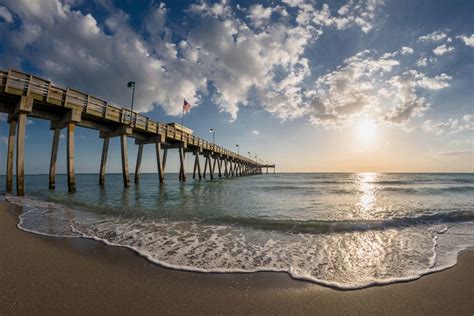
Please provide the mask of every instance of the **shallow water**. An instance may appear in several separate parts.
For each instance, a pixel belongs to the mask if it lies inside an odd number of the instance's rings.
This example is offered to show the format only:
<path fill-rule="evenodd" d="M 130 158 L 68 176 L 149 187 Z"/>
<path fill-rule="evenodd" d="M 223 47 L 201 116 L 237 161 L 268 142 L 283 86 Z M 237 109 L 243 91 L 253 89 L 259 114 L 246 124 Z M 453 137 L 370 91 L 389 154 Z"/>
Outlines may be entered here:
<path fill-rule="evenodd" d="M 121 175 L 107 175 L 105 188 L 98 187 L 98 175 L 77 175 L 77 193 L 71 194 L 66 192 L 65 176 L 59 176 L 55 192 L 47 189 L 47 175 L 27 176 L 26 185 L 28 194 L 27 198 L 7 197 L 10 201 L 25 206 L 20 225 L 22 229 L 45 234 L 68 237 L 89 237 L 114 245 L 129 247 L 153 261 L 168 267 L 197 271 L 219 272 L 286 271 L 294 277 L 342 288 L 357 288 L 415 278 L 430 272 L 444 269 L 455 264 L 457 253 L 468 246 L 474 246 L 474 174 L 378 174 L 313 173 L 309 174 L 274 174 L 209 181 L 189 181 L 184 184 L 177 182 L 177 175 L 169 174 L 164 185 L 160 185 L 156 174 L 142 174 L 141 184 L 124 189 Z"/>

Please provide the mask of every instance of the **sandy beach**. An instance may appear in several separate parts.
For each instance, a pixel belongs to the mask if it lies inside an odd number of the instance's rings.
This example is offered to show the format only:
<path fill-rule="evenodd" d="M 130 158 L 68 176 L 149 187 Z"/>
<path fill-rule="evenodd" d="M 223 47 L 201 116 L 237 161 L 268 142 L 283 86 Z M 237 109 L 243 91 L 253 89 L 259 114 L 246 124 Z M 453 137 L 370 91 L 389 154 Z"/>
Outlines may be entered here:
<path fill-rule="evenodd" d="M 458 264 L 454 267 L 445 271 L 428 275 L 414 281 L 351 291 L 341 291 L 306 282 L 293 280 L 285 273 L 219 274 L 208 274 L 176 271 L 160 267 L 124 248 L 110 247 L 100 242 L 77 238 L 72 239 L 48 237 L 25 232 L 16 228 L 20 208 L 6 202 L 1 202 L 0 211 L 0 315 L 23 314 L 156 314 L 160 313 L 175 314 L 289 314 L 367 314 L 406 315 L 412 314 L 469 315 L 474 314 L 474 250 L 466 250 L 460 254 Z"/>

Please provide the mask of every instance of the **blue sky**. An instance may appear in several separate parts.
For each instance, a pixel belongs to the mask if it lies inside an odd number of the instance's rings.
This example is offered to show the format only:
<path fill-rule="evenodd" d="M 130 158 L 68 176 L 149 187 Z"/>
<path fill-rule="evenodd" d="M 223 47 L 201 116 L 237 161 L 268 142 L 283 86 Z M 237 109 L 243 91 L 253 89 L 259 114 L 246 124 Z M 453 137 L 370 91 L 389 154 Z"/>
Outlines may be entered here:
<path fill-rule="evenodd" d="M 183 97 L 193 105 L 184 122 L 199 136 L 210 139 L 209 128 L 216 129 L 216 142 L 230 149 L 239 144 L 242 152 L 257 155 L 265 161 L 275 162 L 281 171 L 474 171 L 473 145 L 474 131 L 474 3 L 470 1 L 422 1 L 378 0 L 313 1 L 309 0 L 193 2 L 187 1 L 76 1 L 72 0 L 10 1 L 0 0 L 0 67 L 19 69 L 48 78 L 58 85 L 76 88 L 121 106 L 128 106 L 131 96 L 125 84 L 131 80 L 137 81 L 136 108 L 157 121 L 168 122 L 179 121 Z M 52 138 L 47 122 L 33 119 L 27 127 L 26 173 L 47 173 Z M 98 172 L 101 144 L 96 131 L 77 129 L 77 172 Z M 109 172 L 120 172 L 118 139 L 111 144 Z M 145 148 L 143 172 L 156 172 L 152 148 Z M 2 141 L 0 150 L 4 152 L 7 127 L 3 117 L 0 127 Z M 62 138 L 58 171 L 65 171 L 64 142 Z M 130 139 L 131 171 L 136 149 Z M 177 159 L 172 155 L 169 170 L 176 171 Z"/>

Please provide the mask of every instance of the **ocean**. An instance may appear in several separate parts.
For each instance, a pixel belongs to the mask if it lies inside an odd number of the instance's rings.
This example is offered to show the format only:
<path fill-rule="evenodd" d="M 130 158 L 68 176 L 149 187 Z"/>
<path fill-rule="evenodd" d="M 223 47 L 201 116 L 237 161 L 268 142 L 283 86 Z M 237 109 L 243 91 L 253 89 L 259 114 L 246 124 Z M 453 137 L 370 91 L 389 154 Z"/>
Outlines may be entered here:
<path fill-rule="evenodd" d="M 26 196 L 22 198 L 7 194 L 6 199 L 24 207 L 17 227 L 30 232 L 67 238 L 85 237 L 101 241 L 110 245 L 128 247 L 155 263 L 170 268 L 193 271 L 227 273 L 236 272 L 277 271 L 289 273 L 292 277 L 342 289 L 353 289 L 414 279 L 426 274 L 448 268 L 456 264 L 457 255 L 461 250 L 474 245 L 474 174 L 387 173 L 277 173 L 215 180 L 199 181 L 190 179 L 185 183 L 179 183 L 177 174 L 167 174 L 164 184 L 160 184 L 156 174 L 142 174 L 140 183 L 124 189 L 121 174 L 108 174 L 104 188 L 98 185 L 98 174 L 77 174 L 77 193 L 67 193 L 66 175 L 57 175 L 56 191 L 48 191 L 48 175 L 31 175 L 26 177 Z"/>

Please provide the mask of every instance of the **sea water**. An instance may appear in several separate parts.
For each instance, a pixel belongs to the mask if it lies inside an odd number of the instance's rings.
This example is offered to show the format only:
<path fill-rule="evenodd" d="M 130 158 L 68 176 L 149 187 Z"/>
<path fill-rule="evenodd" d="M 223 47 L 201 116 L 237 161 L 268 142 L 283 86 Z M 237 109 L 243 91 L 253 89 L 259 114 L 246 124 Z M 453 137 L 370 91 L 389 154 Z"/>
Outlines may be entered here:
<path fill-rule="evenodd" d="M 168 174 L 164 184 L 160 184 L 156 174 L 142 174 L 139 184 L 124 189 L 121 174 L 107 175 L 105 187 L 98 186 L 98 175 L 77 175 L 77 193 L 67 193 L 66 177 L 59 174 L 55 191 L 47 189 L 48 177 L 44 175 L 26 176 L 26 197 L 7 196 L 8 200 L 24 207 L 18 227 L 36 233 L 64 237 L 83 237 L 96 239 L 111 245 L 128 247 L 154 262 L 167 267 L 185 270 L 209 272 L 285 271 L 293 277 L 339 288 L 350 289 L 413 279 L 428 273 L 445 269 L 456 264 L 457 255 L 461 250 L 474 245 L 474 174 L 442 174 L 324 173 L 288 174 L 283 173 L 202 181 L 189 179 L 186 183 L 180 183 L 176 174 Z"/>

